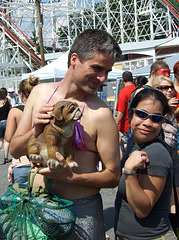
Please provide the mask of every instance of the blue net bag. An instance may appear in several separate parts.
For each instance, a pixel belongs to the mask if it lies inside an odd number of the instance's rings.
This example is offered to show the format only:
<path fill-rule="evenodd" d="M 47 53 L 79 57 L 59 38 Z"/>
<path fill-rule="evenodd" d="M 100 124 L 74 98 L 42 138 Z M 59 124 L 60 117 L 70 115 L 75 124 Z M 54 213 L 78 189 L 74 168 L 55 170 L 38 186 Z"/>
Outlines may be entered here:
<path fill-rule="evenodd" d="M 31 170 L 30 168 L 28 179 L 28 185 L 22 184 L 10 184 L 7 189 L 6 193 L 0 198 L 0 224 L 2 228 L 4 238 L 8 240 L 17 240 L 21 239 L 30 240 L 65 239 L 69 236 L 73 229 L 76 220 L 75 215 L 73 211 L 73 202 L 68 200 L 62 199 L 59 198 L 49 191 L 48 191 L 40 186 L 33 187 L 33 183 L 35 175 L 39 169 L 33 174 L 32 180 L 30 185 L 30 174 Z"/>

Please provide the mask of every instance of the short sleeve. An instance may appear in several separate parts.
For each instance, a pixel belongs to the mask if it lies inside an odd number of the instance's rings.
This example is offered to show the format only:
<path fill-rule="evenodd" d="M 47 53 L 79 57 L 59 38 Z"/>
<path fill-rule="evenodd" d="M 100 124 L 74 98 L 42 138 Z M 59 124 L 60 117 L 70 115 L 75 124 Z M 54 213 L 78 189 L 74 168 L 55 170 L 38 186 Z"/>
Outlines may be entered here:
<path fill-rule="evenodd" d="M 157 176 L 167 177 L 170 171 L 171 173 L 172 169 L 172 160 L 170 155 L 167 149 L 161 143 L 157 143 L 155 142 L 150 145 L 145 147 L 142 151 L 146 152 L 148 156 L 149 160 L 149 162 L 144 170 L 140 170 L 141 175 L 142 174 L 146 174 L 150 175 Z"/>

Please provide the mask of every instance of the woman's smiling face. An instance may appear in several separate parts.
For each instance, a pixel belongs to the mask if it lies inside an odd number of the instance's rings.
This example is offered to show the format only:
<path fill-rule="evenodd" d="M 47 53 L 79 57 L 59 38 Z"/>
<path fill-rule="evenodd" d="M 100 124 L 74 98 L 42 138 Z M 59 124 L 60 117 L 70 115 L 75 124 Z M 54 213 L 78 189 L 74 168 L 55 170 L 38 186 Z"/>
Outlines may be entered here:
<path fill-rule="evenodd" d="M 160 123 L 152 122 L 151 118 L 150 117 L 146 119 L 142 119 L 138 117 L 133 113 L 133 115 L 131 121 L 131 126 L 133 133 L 134 137 L 134 141 L 138 144 L 149 142 L 156 138 L 159 133 L 160 133 L 161 129 L 161 121 Z M 153 97 L 151 97 L 147 99 L 143 99 L 141 102 L 140 101 L 136 107 L 136 109 L 143 110 L 148 113 L 151 114 L 158 114 L 163 115 L 163 107 L 161 102 Z"/>

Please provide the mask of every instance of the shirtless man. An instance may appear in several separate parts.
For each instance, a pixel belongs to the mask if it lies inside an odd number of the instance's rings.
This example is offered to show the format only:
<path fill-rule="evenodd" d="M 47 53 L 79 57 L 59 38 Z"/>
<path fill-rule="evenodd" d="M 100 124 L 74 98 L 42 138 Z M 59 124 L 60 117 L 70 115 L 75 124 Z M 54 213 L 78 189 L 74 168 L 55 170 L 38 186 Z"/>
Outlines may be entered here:
<path fill-rule="evenodd" d="M 89 29 L 78 35 L 69 53 L 68 64 L 68 70 L 64 78 L 59 85 L 59 82 L 47 83 L 43 83 L 36 86 L 31 93 L 26 104 L 23 115 L 16 132 L 11 142 L 11 153 L 16 159 L 21 156 L 27 154 L 27 144 L 30 138 L 39 135 L 42 131 L 44 127 L 50 120 L 50 113 L 54 108 L 54 104 L 61 99 L 69 99 L 74 100 L 79 104 L 80 108 L 85 104 L 81 120 L 82 132 L 84 137 L 85 145 L 83 149 L 79 148 L 74 151 L 74 159 L 78 164 L 79 168 L 73 169 L 69 167 L 60 153 L 56 153 L 56 158 L 64 165 L 59 169 L 55 169 L 45 168 L 39 171 L 39 176 L 46 176 L 53 179 L 52 191 L 61 198 L 73 200 L 74 204 L 74 210 L 77 217 L 76 224 L 72 234 L 68 239 L 73 239 L 78 240 L 82 239 L 105 240 L 102 203 L 99 192 L 101 188 L 112 188 L 117 186 L 120 178 L 120 167 L 118 141 L 118 132 L 116 124 L 111 112 L 104 102 L 96 96 L 95 92 L 105 81 L 115 62 L 119 60 L 121 56 L 121 50 L 111 35 L 103 31 L 94 29 Z M 99 156 L 103 166 L 103 171 L 97 171 L 97 165 Z"/>

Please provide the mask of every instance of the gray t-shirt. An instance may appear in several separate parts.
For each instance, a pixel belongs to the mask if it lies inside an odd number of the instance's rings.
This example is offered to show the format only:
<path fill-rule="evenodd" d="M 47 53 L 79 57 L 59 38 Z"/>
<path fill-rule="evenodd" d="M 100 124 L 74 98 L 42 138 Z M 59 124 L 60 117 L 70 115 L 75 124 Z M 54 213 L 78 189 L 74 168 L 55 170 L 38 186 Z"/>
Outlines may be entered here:
<path fill-rule="evenodd" d="M 130 240 L 142 240 L 153 239 L 159 237 L 167 232 L 170 228 L 170 223 L 168 218 L 170 207 L 170 199 L 172 187 L 172 160 L 170 155 L 166 148 L 162 144 L 158 142 L 154 142 L 142 149 L 143 152 L 144 150 L 147 154 L 150 162 L 147 165 L 145 170 L 140 170 L 140 174 L 145 174 L 157 176 L 161 176 L 166 177 L 166 182 L 162 193 L 160 197 L 147 217 L 141 219 L 137 217 L 132 209 L 128 203 L 126 196 L 125 176 L 126 175 L 122 174 L 119 184 L 118 190 L 115 203 L 116 210 L 115 223 L 115 231 L 117 235 L 125 237 Z M 134 145 L 132 151 L 132 152 L 139 149 L 139 146 Z"/>

